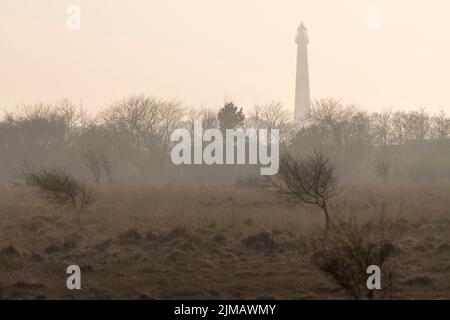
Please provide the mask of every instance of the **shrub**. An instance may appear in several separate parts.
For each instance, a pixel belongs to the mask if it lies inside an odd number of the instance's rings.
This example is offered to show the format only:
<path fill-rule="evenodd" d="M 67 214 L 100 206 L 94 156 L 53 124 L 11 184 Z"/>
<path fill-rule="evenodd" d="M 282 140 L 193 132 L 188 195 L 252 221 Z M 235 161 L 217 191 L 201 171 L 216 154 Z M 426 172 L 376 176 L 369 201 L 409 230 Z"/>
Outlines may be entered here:
<path fill-rule="evenodd" d="M 349 220 L 345 221 L 341 220 L 331 229 L 312 241 L 312 256 L 313 264 L 320 270 L 328 275 L 354 298 L 358 300 L 364 298 L 373 299 L 374 295 L 374 291 L 367 288 L 367 268 L 372 265 L 378 265 L 382 270 L 384 275 L 382 279 L 388 280 L 385 286 L 386 281 L 382 281 L 383 285 L 387 292 L 392 289 L 392 274 L 388 267 L 383 269 L 383 266 L 391 255 L 395 246 L 389 241 L 384 231 L 384 222 L 377 223 L 371 222 L 360 224 L 353 220 Z"/>
<path fill-rule="evenodd" d="M 44 199 L 51 203 L 63 206 L 67 206 L 81 210 L 92 202 L 93 196 L 93 192 L 87 185 L 76 179 L 64 168 L 60 167 L 45 168 L 35 169 L 28 167 L 22 172 L 26 184 L 36 188 L 39 195 Z"/>

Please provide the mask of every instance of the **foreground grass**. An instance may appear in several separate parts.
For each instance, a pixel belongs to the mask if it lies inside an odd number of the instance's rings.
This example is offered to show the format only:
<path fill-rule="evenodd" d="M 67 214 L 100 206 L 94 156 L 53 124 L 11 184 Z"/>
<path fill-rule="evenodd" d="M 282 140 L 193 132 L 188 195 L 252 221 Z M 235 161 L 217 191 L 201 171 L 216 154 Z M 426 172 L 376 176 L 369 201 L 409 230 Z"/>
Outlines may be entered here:
<path fill-rule="evenodd" d="M 0 298 L 64 298 L 177 299 L 231 299 L 235 298 L 306 299 L 348 298 L 347 294 L 311 264 L 309 242 L 323 226 L 322 215 L 310 207 L 301 206 L 252 189 L 232 187 L 163 187 L 159 188 L 120 186 L 100 188 L 97 202 L 78 219 L 72 210 L 52 207 L 38 200 L 28 188 L 3 186 L 0 191 Z M 397 248 L 393 258 L 398 268 L 394 298 L 450 298 L 450 200 L 446 195 L 449 188 L 445 185 L 419 186 L 371 186 L 356 189 L 350 186 L 332 205 L 333 213 L 341 215 L 356 215 L 362 220 L 381 215 L 390 221 L 387 229 L 396 237 Z M 82 273 L 82 290 L 74 292 L 67 290 L 65 268 L 71 264 L 81 265 Z"/>

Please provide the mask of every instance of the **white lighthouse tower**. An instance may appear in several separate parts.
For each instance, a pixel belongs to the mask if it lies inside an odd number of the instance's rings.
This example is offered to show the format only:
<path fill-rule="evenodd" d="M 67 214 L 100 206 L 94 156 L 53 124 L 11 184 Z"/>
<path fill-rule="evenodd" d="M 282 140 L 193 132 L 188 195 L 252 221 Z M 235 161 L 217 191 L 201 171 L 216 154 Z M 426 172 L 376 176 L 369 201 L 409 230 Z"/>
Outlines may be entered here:
<path fill-rule="evenodd" d="M 295 42 L 297 43 L 297 60 L 296 81 L 295 104 L 295 117 L 296 121 L 301 121 L 305 119 L 310 110 L 310 87 L 309 80 L 308 57 L 307 46 L 309 42 L 308 34 L 307 33 L 307 29 L 302 22 L 297 31 L 297 34 Z"/>

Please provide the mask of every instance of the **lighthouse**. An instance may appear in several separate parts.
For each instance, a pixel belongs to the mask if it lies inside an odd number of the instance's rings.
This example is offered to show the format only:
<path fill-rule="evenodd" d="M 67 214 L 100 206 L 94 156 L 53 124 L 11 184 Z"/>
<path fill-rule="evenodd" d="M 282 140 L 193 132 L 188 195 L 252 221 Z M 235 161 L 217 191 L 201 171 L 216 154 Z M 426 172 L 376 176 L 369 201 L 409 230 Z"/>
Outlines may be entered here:
<path fill-rule="evenodd" d="M 310 89 L 309 78 L 308 59 L 308 55 L 307 48 L 309 41 L 307 30 L 308 29 L 304 26 L 303 21 L 297 30 L 297 35 L 295 41 L 297 45 L 297 59 L 296 80 L 295 103 L 295 117 L 296 121 L 303 121 L 306 117 L 310 110 Z"/>

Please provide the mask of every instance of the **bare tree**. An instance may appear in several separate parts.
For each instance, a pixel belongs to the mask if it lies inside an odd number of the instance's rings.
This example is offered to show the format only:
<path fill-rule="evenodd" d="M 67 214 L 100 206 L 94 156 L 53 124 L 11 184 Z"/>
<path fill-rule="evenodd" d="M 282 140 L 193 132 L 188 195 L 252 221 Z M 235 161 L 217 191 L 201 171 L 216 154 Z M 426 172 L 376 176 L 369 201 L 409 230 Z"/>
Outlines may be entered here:
<path fill-rule="evenodd" d="M 88 150 L 83 153 L 83 157 L 85 158 L 87 168 L 88 168 L 97 183 L 100 183 L 102 164 L 99 157 L 98 156 L 93 150 Z"/>
<path fill-rule="evenodd" d="M 109 183 L 112 183 L 112 170 L 110 161 L 106 154 L 101 152 L 97 152 L 91 149 L 88 150 L 82 153 L 85 160 L 87 168 L 88 168 L 97 183 L 101 183 L 102 172 L 104 172 L 108 179 Z"/>
<path fill-rule="evenodd" d="M 175 99 L 160 101 L 160 105 L 159 112 L 160 121 L 157 127 L 157 134 L 161 140 L 164 151 L 169 151 L 169 147 L 171 144 L 170 136 L 173 131 L 174 130 L 179 127 L 185 111 L 181 104 L 181 102 Z"/>
<path fill-rule="evenodd" d="M 439 114 L 435 115 L 432 119 L 432 126 L 433 132 L 436 137 L 439 141 L 445 141 L 448 137 L 450 130 L 450 120 L 447 116 L 445 112 L 446 111 L 441 110 Z"/>
<path fill-rule="evenodd" d="M 201 110 L 201 115 L 203 123 L 203 127 L 206 129 L 219 128 L 219 120 L 217 116 L 218 112 L 217 111 L 210 108 L 205 108 Z"/>
<path fill-rule="evenodd" d="M 197 108 L 190 108 L 187 113 L 187 117 L 186 121 L 187 127 L 193 135 L 193 130 L 194 122 L 201 120 L 202 124 L 204 130 L 216 128 L 219 128 L 219 122 L 217 116 L 217 111 L 209 108 L 195 109 Z"/>
<path fill-rule="evenodd" d="M 269 178 L 268 186 L 275 187 L 275 190 L 282 193 L 295 198 L 307 204 L 312 204 L 317 206 L 322 209 L 325 219 L 326 229 L 329 229 L 331 225 L 331 218 L 329 212 L 329 200 L 339 193 L 335 164 L 320 152 L 315 151 L 312 155 L 309 155 L 302 159 L 295 158 L 288 154 L 285 154 L 281 161 L 278 175 L 273 178 Z"/>
<path fill-rule="evenodd" d="M 32 105 L 25 104 L 17 106 L 15 112 L 7 113 L 7 118 L 14 123 L 19 133 L 21 143 L 28 152 L 34 152 L 42 150 L 57 149 L 64 148 L 66 141 L 66 137 L 68 130 L 66 126 L 66 122 L 64 117 L 59 111 L 55 105 L 49 104 L 40 103 Z"/>
<path fill-rule="evenodd" d="M 60 114 L 64 120 L 67 130 L 66 137 L 67 145 L 72 146 L 75 142 L 76 138 L 80 136 L 87 127 L 89 121 L 87 112 L 81 103 L 77 107 L 70 99 L 63 99 L 58 103 L 56 107 L 58 114 Z"/>
<path fill-rule="evenodd" d="M 100 153 L 99 156 L 99 160 L 102 167 L 104 171 L 108 178 L 108 182 L 111 183 L 113 182 L 112 169 L 111 162 L 109 158 L 106 154 L 102 153 Z"/>
<path fill-rule="evenodd" d="M 401 111 L 397 111 L 392 114 L 390 118 L 390 127 L 392 131 L 392 136 L 393 144 L 397 145 L 401 145 L 405 143 L 406 137 L 406 133 L 403 124 L 403 118 L 405 117 L 405 113 Z"/>
<path fill-rule="evenodd" d="M 31 136 L 37 138 L 50 128 L 54 132 L 49 132 L 50 138 L 61 137 L 62 142 L 67 146 L 73 146 L 76 139 L 86 127 L 88 120 L 87 112 L 82 105 L 77 106 L 68 99 L 63 99 L 55 104 L 45 103 L 40 103 L 32 105 L 25 104 L 17 106 L 15 113 L 9 113 L 8 117 L 14 120 L 22 125 L 24 133 L 29 132 Z"/>
<path fill-rule="evenodd" d="M 309 116 L 309 120 L 314 124 L 320 127 L 320 130 L 326 139 L 327 140 L 322 143 L 340 146 L 349 145 L 363 145 L 371 143 L 370 130 L 370 120 L 368 116 L 365 112 L 359 110 L 353 105 L 348 105 L 344 106 L 340 100 L 331 98 L 326 98 L 314 101 Z"/>
<path fill-rule="evenodd" d="M 248 124 L 250 127 L 258 129 L 279 129 L 281 136 L 281 140 L 285 140 L 290 138 L 293 132 L 294 126 L 293 119 L 293 115 L 288 112 L 280 102 L 270 102 L 272 103 L 256 105 L 253 110 L 249 117 Z"/>
<path fill-rule="evenodd" d="M 123 142 L 130 143 L 137 149 L 142 150 L 148 148 L 160 147 L 165 150 L 170 144 L 170 134 L 179 124 L 184 112 L 179 102 L 175 100 L 163 101 L 155 99 L 157 98 L 141 96 L 131 96 L 115 103 L 106 110 L 103 114 L 103 119 L 106 126 L 114 132 Z"/>
<path fill-rule="evenodd" d="M 389 111 L 385 111 L 378 113 L 371 113 L 371 121 L 374 140 L 374 143 L 378 145 L 385 146 L 391 143 L 392 139 L 392 132 L 391 123 L 392 113 Z"/>
<path fill-rule="evenodd" d="M 406 136 L 407 140 L 411 141 L 420 142 L 424 141 L 428 133 L 429 133 L 430 125 L 429 117 L 423 108 L 418 111 L 413 111 L 403 114 L 402 125 L 405 131 Z"/>
<path fill-rule="evenodd" d="M 140 173 L 144 175 L 148 173 L 149 160 L 153 160 L 155 163 L 162 164 L 161 160 L 169 150 L 170 144 L 170 133 L 180 125 L 184 112 L 179 102 L 174 100 L 162 101 L 152 97 L 141 96 L 131 96 L 115 103 L 106 110 L 103 114 L 104 125 L 111 131 L 119 144 L 124 150 Z"/>
<path fill-rule="evenodd" d="M 344 137 L 344 141 L 345 145 L 348 145 L 362 147 L 370 145 L 373 143 L 373 134 L 371 128 L 371 121 L 370 117 L 366 112 L 355 109 L 354 114 L 350 118 L 345 126 Z"/>

